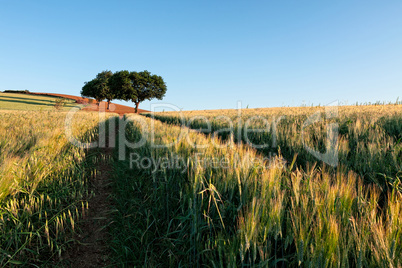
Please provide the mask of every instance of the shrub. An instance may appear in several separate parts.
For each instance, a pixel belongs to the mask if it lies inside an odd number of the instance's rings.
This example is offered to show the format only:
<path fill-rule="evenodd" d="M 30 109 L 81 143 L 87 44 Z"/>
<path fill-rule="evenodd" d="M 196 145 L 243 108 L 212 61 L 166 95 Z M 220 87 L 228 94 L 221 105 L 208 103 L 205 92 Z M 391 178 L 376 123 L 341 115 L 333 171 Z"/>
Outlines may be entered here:
<path fill-rule="evenodd" d="M 2 92 L 4 93 L 15 93 L 26 94 L 30 94 L 30 91 L 25 89 L 26 90 L 6 90 Z"/>
<path fill-rule="evenodd" d="M 56 99 L 54 107 L 58 110 L 62 109 L 64 107 L 65 103 L 65 99 L 59 98 L 61 99 Z"/>

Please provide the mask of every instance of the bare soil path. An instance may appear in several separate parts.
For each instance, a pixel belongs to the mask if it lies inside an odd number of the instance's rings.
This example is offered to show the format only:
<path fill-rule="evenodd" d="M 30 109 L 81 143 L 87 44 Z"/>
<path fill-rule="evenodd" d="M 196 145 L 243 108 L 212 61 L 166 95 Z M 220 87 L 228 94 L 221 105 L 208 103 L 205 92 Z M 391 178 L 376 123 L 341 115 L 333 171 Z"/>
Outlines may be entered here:
<path fill-rule="evenodd" d="M 79 224 L 80 232 L 75 238 L 76 242 L 72 247 L 63 254 L 61 262 L 64 267 L 105 267 L 109 266 L 109 254 L 107 244 L 110 238 L 106 227 L 111 223 L 110 214 L 111 202 L 109 196 L 112 191 L 110 184 L 110 177 L 112 170 L 112 166 L 108 163 L 108 159 L 112 157 L 113 152 L 113 148 L 105 148 L 104 151 L 106 161 L 102 161 L 97 168 L 97 174 L 94 179 L 90 181 L 90 191 L 95 195 L 88 200 L 88 209 L 87 213 Z"/>

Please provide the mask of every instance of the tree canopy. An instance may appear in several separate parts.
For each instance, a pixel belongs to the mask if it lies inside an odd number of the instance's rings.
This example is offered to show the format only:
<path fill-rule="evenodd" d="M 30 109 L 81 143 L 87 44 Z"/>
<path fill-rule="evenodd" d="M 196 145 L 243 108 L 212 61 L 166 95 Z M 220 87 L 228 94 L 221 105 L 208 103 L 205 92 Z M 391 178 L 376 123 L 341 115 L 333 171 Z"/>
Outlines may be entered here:
<path fill-rule="evenodd" d="M 81 95 L 87 97 L 91 97 L 95 99 L 98 103 L 98 104 L 105 99 L 107 100 L 108 104 L 108 110 L 111 100 L 115 99 L 116 95 L 115 92 L 110 89 L 109 84 L 109 80 L 113 75 L 114 74 L 110 71 L 104 71 L 102 72 L 97 74 L 96 78 L 90 81 L 85 83 L 84 87 L 82 88 Z"/>
<path fill-rule="evenodd" d="M 149 72 L 145 70 L 141 72 L 131 72 L 130 74 L 131 86 L 129 91 L 126 96 L 126 100 L 132 100 L 135 104 L 135 113 L 137 113 L 139 104 L 145 100 L 150 100 L 154 98 L 161 100 L 164 96 L 167 90 L 166 84 L 161 76 L 153 75 Z"/>
<path fill-rule="evenodd" d="M 121 71 L 115 72 L 109 80 L 109 86 L 111 90 L 115 93 L 117 99 L 123 100 L 127 100 L 127 97 L 130 93 L 132 85 L 129 76 L 130 78 L 130 72 L 126 70 Z"/>
<path fill-rule="evenodd" d="M 84 97 L 89 97 L 97 99 L 95 91 L 95 86 L 96 82 L 94 78 L 93 80 L 86 82 L 85 81 L 83 88 L 82 86 L 81 95 Z"/>
<path fill-rule="evenodd" d="M 81 95 L 83 96 L 95 98 L 99 102 L 107 98 L 109 105 L 111 100 L 116 99 L 135 102 L 135 113 L 137 113 L 139 104 L 145 100 L 150 100 L 154 98 L 161 100 L 164 96 L 167 90 L 166 84 L 161 76 L 153 75 L 148 71 L 136 72 L 130 72 L 126 70 L 114 72 L 108 71 L 104 71 L 98 74 L 95 79 L 85 83 L 84 87 L 82 88 Z"/>

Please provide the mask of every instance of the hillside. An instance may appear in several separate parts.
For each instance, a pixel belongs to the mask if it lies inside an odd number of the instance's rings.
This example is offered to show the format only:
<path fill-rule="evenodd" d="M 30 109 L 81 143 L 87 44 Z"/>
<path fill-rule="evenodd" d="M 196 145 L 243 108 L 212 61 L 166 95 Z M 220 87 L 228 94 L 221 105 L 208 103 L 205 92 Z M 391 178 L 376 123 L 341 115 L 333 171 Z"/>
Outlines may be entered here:
<path fill-rule="evenodd" d="M 0 93 L 0 110 L 26 110 L 30 111 L 35 110 L 39 111 L 40 110 L 51 110 L 55 109 L 56 100 L 60 99 L 56 97 L 46 96 L 37 96 L 28 94 L 10 93 Z M 77 105 L 74 100 L 70 99 L 66 100 L 63 108 L 62 109 L 66 111 Z"/>
<path fill-rule="evenodd" d="M 134 107 L 111 103 L 111 111 L 105 110 L 107 103 L 102 101 L 99 106 L 96 105 L 96 101 L 81 97 L 72 95 L 52 93 L 31 93 L 27 94 L 11 93 L 0 93 L 0 110 L 50 110 L 55 109 L 56 100 L 60 98 L 66 99 L 65 106 L 64 104 L 63 110 L 68 110 L 78 105 L 85 111 L 99 111 L 99 109 L 104 110 L 102 111 L 117 113 L 121 115 L 134 112 Z M 149 112 L 148 110 L 138 109 L 140 113 Z"/>

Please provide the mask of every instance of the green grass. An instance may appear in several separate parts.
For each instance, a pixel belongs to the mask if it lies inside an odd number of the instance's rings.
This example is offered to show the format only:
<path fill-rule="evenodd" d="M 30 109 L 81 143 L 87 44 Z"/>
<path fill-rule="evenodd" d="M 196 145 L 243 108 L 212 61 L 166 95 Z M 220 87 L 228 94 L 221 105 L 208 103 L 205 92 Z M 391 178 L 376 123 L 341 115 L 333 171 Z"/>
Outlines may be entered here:
<path fill-rule="evenodd" d="M 0 110 L 27 110 L 31 111 L 50 110 L 55 110 L 56 99 L 57 101 L 61 98 L 56 97 L 29 95 L 31 94 L 5 93 L 0 93 Z M 74 100 L 64 99 L 65 103 L 63 109 L 64 110 L 68 110 L 77 105 Z"/>
<path fill-rule="evenodd" d="M 338 116 L 331 121 L 325 120 L 312 124 L 304 129 L 304 137 L 302 128 L 308 117 L 317 112 L 321 112 L 324 116 L 324 107 L 305 107 L 254 109 L 243 110 L 239 118 L 237 110 L 203 111 L 190 111 L 182 113 L 184 124 L 194 130 L 207 129 L 210 121 L 210 131 L 206 133 L 212 135 L 216 132 L 217 136 L 224 140 L 229 140 L 231 132 L 235 142 L 256 145 L 267 144 L 264 148 L 257 148 L 259 152 L 267 156 L 280 154 L 290 162 L 295 154 L 297 156 L 296 165 L 304 169 L 315 162 L 322 167 L 323 163 L 306 149 L 306 145 L 322 153 L 326 152 L 326 145 L 328 141 L 326 124 L 336 123 L 338 127 L 338 142 L 337 146 L 338 156 L 338 166 L 346 167 L 347 171 L 353 171 L 369 183 L 374 183 L 384 189 L 388 189 L 390 184 L 394 184 L 400 180 L 402 167 L 402 140 L 401 136 L 402 130 L 402 105 L 373 105 L 371 106 L 339 106 Z M 147 114 L 161 121 L 169 124 L 182 125 L 181 118 L 176 112 L 165 113 Z M 246 128 L 260 130 L 256 132 L 246 132 Z M 233 122 L 232 127 L 229 123 L 229 119 Z M 278 123 L 274 127 L 274 121 Z"/>
<path fill-rule="evenodd" d="M 273 159 L 277 165 L 266 165 L 256 151 L 243 144 L 224 146 L 225 141 L 148 118 L 133 115 L 129 117 L 132 123 L 128 124 L 125 135 L 132 142 L 138 142 L 145 136 L 145 144 L 139 148 L 127 149 L 126 161 L 115 161 L 113 187 L 114 218 L 110 228 L 112 240 L 111 247 L 116 267 L 124 267 L 317 267 L 402 267 L 402 194 L 394 189 L 386 194 L 386 198 L 380 200 L 381 189 L 375 185 L 366 185 L 356 173 L 340 168 L 334 172 L 325 167 L 311 165 L 303 170 L 292 164 L 285 166 L 280 165 L 280 158 Z M 165 159 L 165 163 L 172 163 L 177 157 L 186 161 L 187 169 L 161 164 L 152 172 L 150 167 L 129 164 L 130 153 L 134 153 L 142 158 Z M 225 159 L 225 166 L 201 164 L 214 159 Z M 185 137 L 169 147 L 182 133 Z M 243 161 L 252 165 L 238 163 L 238 159 L 251 161 Z M 195 149 L 193 143 L 202 146 Z M 149 133 L 152 124 L 153 135 Z"/>

